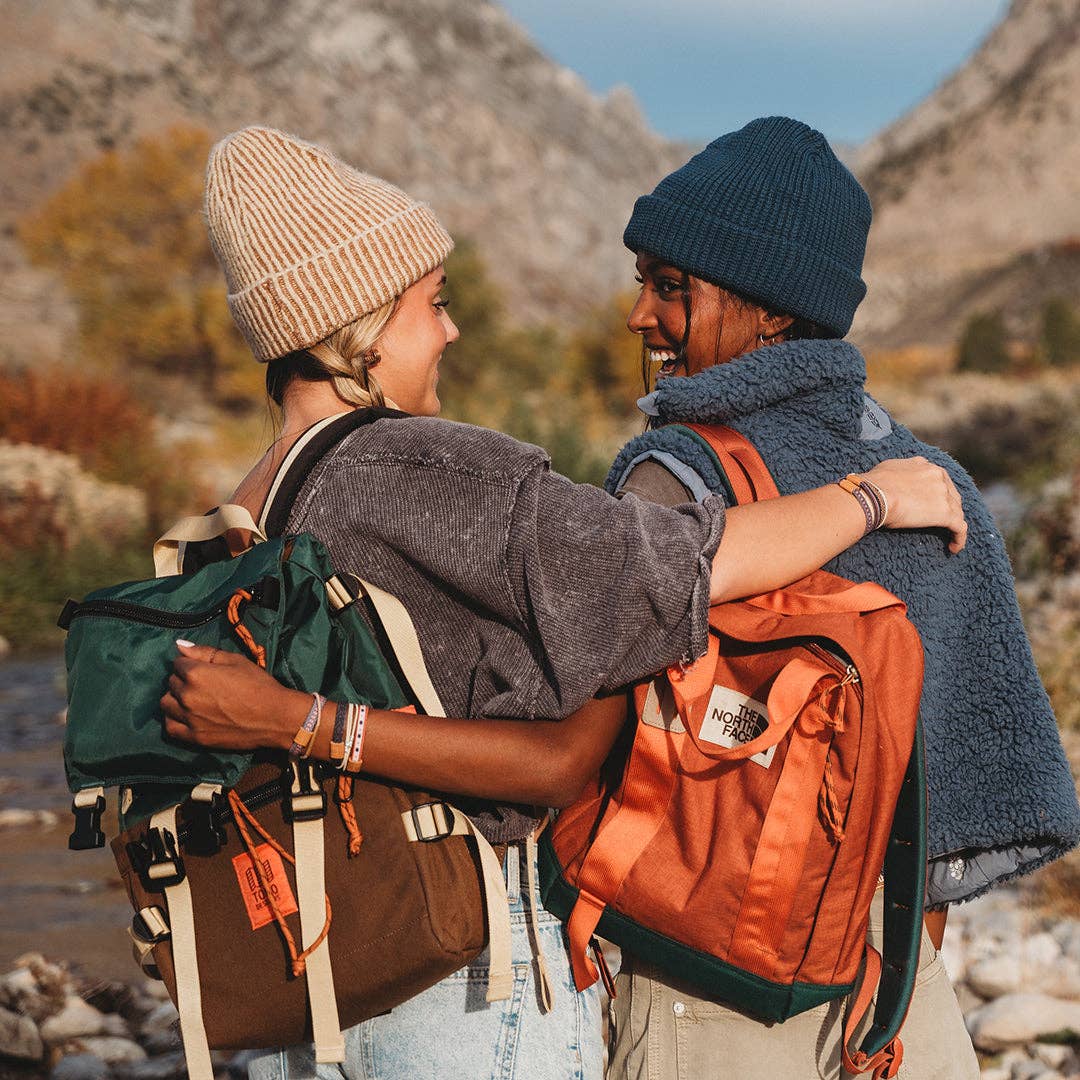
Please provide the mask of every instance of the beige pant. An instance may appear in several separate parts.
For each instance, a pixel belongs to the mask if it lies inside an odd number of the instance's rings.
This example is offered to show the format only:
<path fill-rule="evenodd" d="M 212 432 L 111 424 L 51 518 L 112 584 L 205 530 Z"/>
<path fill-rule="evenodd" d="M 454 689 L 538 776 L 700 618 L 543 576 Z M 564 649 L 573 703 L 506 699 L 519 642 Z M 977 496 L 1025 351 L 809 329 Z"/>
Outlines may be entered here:
<path fill-rule="evenodd" d="M 847 1001 L 843 999 L 823 1005 L 778 1024 L 757 1021 L 713 1001 L 700 998 L 673 979 L 640 962 L 628 959 L 616 980 L 617 998 L 611 1003 L 609 1080 L 838 1080 L 848 1074 L 841 1069 L 840 1046 Z M 905 1053 L 898 1080 L 978 1080 L 979 1066 L 955 996 L 941 960 L 924 930 L 919 970 L 909 1013 L 901 1033 Z M 871 912 L 868 939 L 881 950 L 882 893 L 879 888 Z M 853 1043 L 857 1046 L 872 1018 L 871 1006 Z"/>

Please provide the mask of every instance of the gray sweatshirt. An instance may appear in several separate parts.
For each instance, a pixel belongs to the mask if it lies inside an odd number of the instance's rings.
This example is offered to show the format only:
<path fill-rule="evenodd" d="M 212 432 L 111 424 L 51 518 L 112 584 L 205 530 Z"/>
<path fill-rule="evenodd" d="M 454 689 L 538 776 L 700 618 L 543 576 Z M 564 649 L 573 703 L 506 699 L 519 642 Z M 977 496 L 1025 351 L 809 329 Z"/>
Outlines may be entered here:
<path fill-rule="evenodd" d="M 573 483 L 551 471 L 544 451 L 488 430 L 431 418 L 377 421 L 348 435 L 316 465 L 293 505 L 288 531 L 311 531 L 327 545 L 337 570 L 354 572 L 402 598 L 415 622 L 429 671 L 449 716 L 561 719 L 598 694 L 614 691 L 706 648 L 711 563 L 725 524 L 721 498 L 671 509 L 632 499 L 620 502 L 596 488 Z M 526 835 L 532 818 L 514 809 L 488 805 L 478 820 L 489 840 L 504 841 Z"/>

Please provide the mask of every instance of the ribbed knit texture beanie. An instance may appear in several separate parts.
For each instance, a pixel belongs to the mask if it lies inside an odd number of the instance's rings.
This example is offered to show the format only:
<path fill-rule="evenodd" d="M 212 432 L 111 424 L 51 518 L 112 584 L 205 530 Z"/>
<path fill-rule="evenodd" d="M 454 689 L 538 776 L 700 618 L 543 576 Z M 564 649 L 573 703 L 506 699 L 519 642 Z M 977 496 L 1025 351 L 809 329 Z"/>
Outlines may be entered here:
<path fill-rule="evenodd" d="M 840 338 L 846 334 L 867 288 L 860 276 L 871 217 L 870 198 L 818 131 L 787 117 L 754 119 L 741 130 L 723 135 L 658 184 L 654 192 L 638 199 L 624 234 L 624 244 L 635 252 L 648 252 L 696 276 L 751 297 L 774 309 L 813 320 Z"/>
<path fill-rule="evenodd" d="M 211 244 L 226 276 L 230 313 L 259 361 L 266 361 L 314 344 L 341 327 L 389 302 L 444 261 L 454 244 L 430 210 L 393 185 L 348 166 L 323 149 L 271 128 L 247 127 L 227 136 L 212 148 L 207 166 L 205 208 Z"/>

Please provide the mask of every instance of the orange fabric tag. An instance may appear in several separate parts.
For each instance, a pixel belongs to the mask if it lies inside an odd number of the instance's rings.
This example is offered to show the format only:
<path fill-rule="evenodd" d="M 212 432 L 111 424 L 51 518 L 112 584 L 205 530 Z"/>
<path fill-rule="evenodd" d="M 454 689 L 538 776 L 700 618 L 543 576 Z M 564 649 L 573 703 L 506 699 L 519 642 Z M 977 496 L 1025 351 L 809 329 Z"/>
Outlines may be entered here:
<path fill-rule="evenodd" d="M 416 706 L 412 705 L 401 706 L 389 711 L 394 711 L 404 713 L 417 714 Z"/>
<path fill-rule="evenodd" d="M 245 852 L 234 857 L 232 861 L 246 909 L 253 931 L 273 921 L 273 915 L 265 893 L 258 879 L 250 856 Z M 255 852 L 260 864 L 266 884 L 282 916 L 295 913 L 299 910 L 285 871 L 281 856 L 270 844 L 265 843 L 256 847 Z"/>

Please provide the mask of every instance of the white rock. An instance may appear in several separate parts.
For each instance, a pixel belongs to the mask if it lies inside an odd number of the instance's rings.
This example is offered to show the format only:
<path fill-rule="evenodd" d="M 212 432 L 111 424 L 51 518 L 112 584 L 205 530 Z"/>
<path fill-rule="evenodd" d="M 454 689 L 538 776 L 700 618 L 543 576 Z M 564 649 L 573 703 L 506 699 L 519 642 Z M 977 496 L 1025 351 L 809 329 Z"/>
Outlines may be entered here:
<path fill-rule="evenodd" d="M 1036 968 L 1051 968 L 1061 959 L 1062 950 L 1059 944 L 1049 932 L 1040 932 L 1026 939 L 1022 945 L 1021 955 L 1025 963 Z"/>
<path fill-rule="evenodd" d="M 1011 1080 L 1011 1071 L 1000 1067 L 991 1067 L 982 1070 L 980 1074 L 980 1080 Z"/>
<path fill-rule="evenodd" d="M 118 1014 L 113 1013 L 104 1015 L 104 1022 L 101 1033 L 106 1035 L 124 1037 L 130 1037 L 131 1032 L 128 1024 L 123 1017 Z"/>
<path fill-rule="evenodd" d="M 49 1044 L 61 1043 L 77 1037 L 98 1035 L 105 1030 L 106 1019 L 104 1014 L 77 996 L 71 996 L 60 1011 L 43 1022 L 40 1029 L 42 1039 Z"/>
<path fill-rule="evenodd" d="M 146 1032 L 167 1030 L 173 1026 L 178 1019 L 178 1013 L 171 1000 L 162 1003 L 144 1018 L 141 1029 Z"/>
<path fill-rule="evenodd" d="M 975 1011 L 965 1019 L 976 1048 L 992 1052 L 1014 1045 L 1038 1041 L 1040 1035 L 1053 1034 L 1068 1030 L 1080 1034 L 1080 1002 L 1064 1001 L 1038 993 L 1014 993 L 1005 995 Z"/>
<path fill-rule="evenodd" d="M 1028 1048 L 1030 1055 L 1050 1068 L 1060 1070 L 1069 1060 L 1072 1055 L 1070 1048 L 1064 1045 L 1040 1043 L 1035 1043 Z"/>
<path fill-rule="evenodd" d="M 0 977 L 0 990 L 16 997 L 26 994 L 37 992 L 37 981 L 28 967 L 20 967 Z"/>
<path fill-rule="evenodd" d="M 1021 988 L 1021 966 L 1016 959 L 1005 954 L 984 958 L 969 966 L 966 975 L 966 984 L 984 999 L 992 999 L 1017 991 Z"/>
<path fill-rule="evenodd" d="M 35 1024 L 29 1017 L 21 1016 L 0 1006 L 0 1055 L 21 1060 L 38 1061 L 43 1057 L 44 1049 L 41 1037 Z"/>
<path fill-rule="evenodd" d="M 147 1058 L 146 1051 L 135 1042 L 129 1039 L 112 1036 L 93 1036 L 79 1039 L 79 1044 L 84 1051 L 92 1054 L 111 1065 L 143 1061 Z"/>

